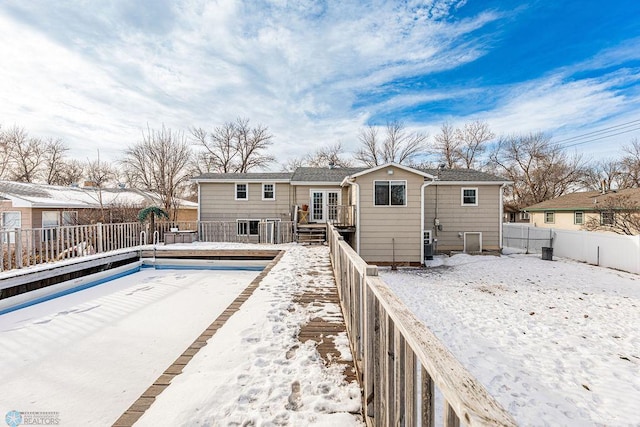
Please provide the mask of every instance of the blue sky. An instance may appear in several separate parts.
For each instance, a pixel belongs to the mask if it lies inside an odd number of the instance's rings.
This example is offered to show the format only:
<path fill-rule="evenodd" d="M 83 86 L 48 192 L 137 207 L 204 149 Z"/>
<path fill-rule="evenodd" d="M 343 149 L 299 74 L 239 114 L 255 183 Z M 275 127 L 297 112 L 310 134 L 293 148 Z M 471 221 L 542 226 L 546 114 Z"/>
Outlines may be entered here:
<path fill-rule="evenodd" d="M 434 135 L 445 120 L 457 126 L 472 120 L 485 120 L 497 135 L 540 131 L 551 133 L 558 141 L 613 127 L 602 139 L 570 147 L 594 158 L 617 157 L 622 145 L 640 136 L 640 6 L 638 0 L 510 2 L 486 0 L 378 1 L 286 1 L 118 0 L 95 2 L 84 0 L 7 0 L 0 2 L 0 126 L 24 126 L 32 135 L 64 138 L 77 158 L 95 157 L 97 148 L 107 158 L 116 159 L 127 145 L 137 142 L 145 126 L 187 130 L 194 126 L 208 129 L 242 116 L 269 127 L 274 136 L 273 152 L 281 162 L 329 143 L 341 142 L 347 151 L 356 151 L 358 131 L 364 127 L 401 119 L 409 128 Z M 567 141 L 564 145 L 588 141 L 589 137 Z"/>

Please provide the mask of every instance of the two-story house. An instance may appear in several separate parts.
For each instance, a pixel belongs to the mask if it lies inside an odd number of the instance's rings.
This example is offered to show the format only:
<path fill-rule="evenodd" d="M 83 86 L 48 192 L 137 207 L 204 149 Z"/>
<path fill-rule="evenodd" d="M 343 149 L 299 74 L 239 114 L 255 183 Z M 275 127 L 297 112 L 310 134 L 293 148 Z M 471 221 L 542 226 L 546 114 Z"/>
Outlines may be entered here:
<path fill-rule="evenodd" d="M 371 263 L 382 264 L 395 263 L 417 265 L 424 261 L 424 242 L 437 242 L 438 251 L 454 251 L 477 252 L 500 249 L 503 213 L 502 198 L 504 186 L 510 183 L 503 179 L 486 173 L 464 169 L 438 169 L 420 170 L 397 164 L 390 163 L 370 168 L 316 168 L 302 167 L 291 173 L 204 174 L 193 179 L 198 185 L 199 203 L 198 220 L 203 221 L 237 221 L 237 233 L 258 234 L 258 223 L 266 221 L 293 221 L 297 224 L 324 224 L 330 221 L 340 228 L 341 232 L 363 259 Z"/>

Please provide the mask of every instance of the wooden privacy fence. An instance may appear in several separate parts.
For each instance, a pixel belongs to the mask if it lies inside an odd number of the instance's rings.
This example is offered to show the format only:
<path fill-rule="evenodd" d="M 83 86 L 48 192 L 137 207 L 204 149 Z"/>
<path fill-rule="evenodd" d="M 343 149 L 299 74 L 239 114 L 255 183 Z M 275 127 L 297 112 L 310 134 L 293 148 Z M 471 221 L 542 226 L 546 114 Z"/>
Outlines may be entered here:
<path fill-rule="evenodd" d="M 354 359 L 360 376 L 364 394 L 364 413 L 367 424 L 375 426 L 434 426 L 436 418 L 435 391 L 437 387 L 444 399 L 441 417 L 445 426 L 458 426 L 461 422 L 470 426 L 515 426 L 516 422 L 469 372 L 460 363 L 429 329 L 410 311 L 377 275 L 377 267 L 366 264 L 342 238 L 333 227 L 329 226 L 329 237 L 330 254 Z"/>
<path fill-rule="evenodd" d="M 179 222 L 157 221 L 154 230 L 150 229 L 148 224 L 128 223 L 97 224 L 29 229 L 0 230 L 0 271 L 2 271 L 110 251 L 129 248 L 147 244 L 160 244 L 164 242 L 164 234 L 174 228 L 184 231 L 197 231 L 199 241 L 210 242 L 272 243 L 274 244 L 294 242 L 293 223 L 286 221 L 262 221 L 257 224 L 247 224 L 239 226 L 237 221 Z"/>
<path fill-rule="evenodd" d="M 140 242 L 141 223 L 102 224 L 98 223 L 89 225 L 66 226 L 30 229 L 0 230 L 0 253 L 2 257 L 2 263 L 0 263 L 0 271 L 31 266 L 44 263 L 137 246 Z"/>
<path fill-rule="evenodd" d="M 197 228 L 199 240 L 207 242 L 227 242 L 250 243 L 267 243 L 276 244 L 294 242 L 294 229 L 292 221 L 255 221 L 247 220 L 245 221 L 200 221 Z"/>

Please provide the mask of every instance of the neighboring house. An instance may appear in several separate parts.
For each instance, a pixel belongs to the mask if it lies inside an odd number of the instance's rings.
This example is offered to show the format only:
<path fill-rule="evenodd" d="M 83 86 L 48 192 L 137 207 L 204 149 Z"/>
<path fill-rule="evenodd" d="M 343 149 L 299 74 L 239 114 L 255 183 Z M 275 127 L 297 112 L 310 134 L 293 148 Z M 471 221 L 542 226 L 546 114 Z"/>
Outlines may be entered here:
<path fill-rule="evenodd" d="M 423 262 L 425 241 L 437 240 L 437 250 L 477 252 L 485 250 L 499 250 L 501 246 L 503 188 L 510 182 L 485 173 L 463 169 L 420 170 L 392 163 L 370 168 L 316 168 L 302 167 L 291 173 L 204 174 L 193 179 L 198 185 L 199 203 L 199 221 L 236 221 L 238 235 L 257 235 L 259 221 L 295 221 L 302 228 L 304 223 L 319 224 L 331 222 L 338 226 L 345 238 L 367 262 L 381 264 L 394 262 L 406 264 L 419 264 Z"/>
<path fill-rule="evenodd" d="M 503 221 L 506 223 L 530 223 L 530 217 L 529 213 L 519 209 L 505 202 L 503 207 L 504 213 Z"/>
<path fill-rule="evenodd" d="M 525 209 L 530 215 L 530 223 L 535 226 L 540 227 L 574 230 L 586 229 L 588 224 L 600 225 L 599 229 L 607 232 L 607 228 L 615 225 L 617 216 L 622 211 L 627 211 L 631 208 L 636 210 L 640 203 L 640 188 L 604 192 L 598 191 L 579 192 L 568 194 L 530 206 Z M 592 227 L 588 228 L 597 229 Z"/>
<path fill-rule="evenodd" d="M 83 224 L 100 221 L 104 215 L 106 222 L 118 222 L 123 221 L 118 217 L 127 214 L 130 218 L 132 213 L 124 210 L 136 211 L 147 206 L 160 203 L 158 195 L 140 190 L 123 188 L 107 189 L 100 189 L 91 186 L 79 187 L 69 187 L 40 184 L 0 181 L 0 226 L 4 229 L 20 228 L 25 229 Z M 196 221 L 198 204 L 179 199 L 178 220 L 185 221 Z"/>

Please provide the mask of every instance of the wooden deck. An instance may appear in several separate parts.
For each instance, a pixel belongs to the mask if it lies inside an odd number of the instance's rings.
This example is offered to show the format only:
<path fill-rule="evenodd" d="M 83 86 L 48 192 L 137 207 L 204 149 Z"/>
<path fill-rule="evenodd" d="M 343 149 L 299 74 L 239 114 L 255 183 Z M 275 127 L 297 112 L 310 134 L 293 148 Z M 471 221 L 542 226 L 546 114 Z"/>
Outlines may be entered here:
<path fill-rule="evenodd" d="M 344 360 L 336 347 L 335 338 L 340 333 L 346 333 L 346 328 L 341 311 L 336 286 L 330 264 L 307 273 L 311 276 L 306 278 L 307 285 L 302 293 L 296 296 L 294 302 L 310 308 L 331 312 L 329 316 L 313 318 L 306 324 L 301 326 L 298 336 L 299 343 L 304 343 L 310 340 L 314 341 L 319 354 L 326 365 L 344 364 L 345 381 L 349 383 L 353 381 L 357 381 L 355 368 L 352 360 Z M 248 299 L 259 286 L 262 280 L 279 261 L 285 252 L 275 251 L 277 255 L 269 264 L 251 283 L 195 341 L 180 355 L 119 418 L 112 426 L 117 427 L 132 426 L 151 406 L 157 397 L 170 385 L 173 378 L 181 374 L 183 369 L 206 343 Z M 332 276 L 329 281 L 326 277 L 316 282 L 314 278 L 319 276 Z M 264 256 L 274 255 L 274 251 L 265 251 Z M 286 353 L 295 352 L 295 346 Z M 208 256 L 215 255 L 211 252 Z M 216 255 L 222 255 L 219 251 Z M 166 251 L 168 256 L 170 251 Z"/>

